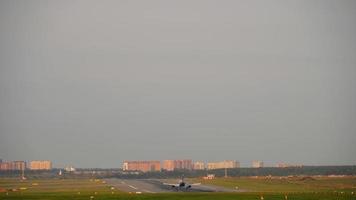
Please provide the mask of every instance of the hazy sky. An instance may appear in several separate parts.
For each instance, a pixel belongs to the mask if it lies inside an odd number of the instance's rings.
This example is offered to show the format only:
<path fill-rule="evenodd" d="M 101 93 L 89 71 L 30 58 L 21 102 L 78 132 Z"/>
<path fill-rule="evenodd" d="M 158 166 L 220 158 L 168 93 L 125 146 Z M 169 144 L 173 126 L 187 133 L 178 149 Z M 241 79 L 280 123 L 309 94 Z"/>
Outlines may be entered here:
<path fill-rule="evenodd" d="M 0 158 L 7 160 L 29 160 L 48 159 L 54 161 L 55 166 L 73 165 L 77 167 L 121 167 L 121 160 L 152 159 L 158 160 L 190 158 L 194 160 L 213 161 L 225 159 L 239 160 L 243 166 L 248 166 L 252 160 L 261 160 L 270 165 L 276 162 L 300 163 L 312 165 L 329 165 L 356 164 L 356 1 L 315 0 L 275 1 L 256 0 L 234 1 L 183 0 L 139 1 L 126 0 L 118 1 L 36 1 L 0 0 Z"/>

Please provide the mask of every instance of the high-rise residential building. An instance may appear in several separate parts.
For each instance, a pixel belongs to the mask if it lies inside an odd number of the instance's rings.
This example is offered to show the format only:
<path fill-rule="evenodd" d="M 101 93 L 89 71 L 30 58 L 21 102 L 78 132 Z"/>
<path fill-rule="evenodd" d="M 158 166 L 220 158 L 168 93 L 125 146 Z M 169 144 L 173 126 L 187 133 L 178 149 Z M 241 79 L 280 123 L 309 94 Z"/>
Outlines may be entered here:
<path fill-rule="evenodd" d="M 126 171 L 140 171 L 144 172 L 155 171 L 160 171 L 161 169 L 160 161 L 124 161 L 123 164 L 123 170 Z"/>
<path fill-rule="evenodd" d="M 252 164 L 252 168 L 260 168 L 264 167 L 264 163 L 261 161 L 253 161 Z"/>
<path fill-rule="evenodd" d="M 31 161 L 29 164 L 29 168 L 32 170 L 48 170 L 52 169 L 52 165 L 51 161 Z"/>
<path fill-rule="evenodd" d="M 164 160 L 163 163 L 163 169 L 169 171 L 173 171 L 175 168 L 175 164 L 174 160 Z"/>
<path fill-rule="evenodd" d="M 230 160 L 224 160 L 226 161 L 216 162 L 211 162 L 207 163 L 207 169 L 212 170 L 210 169 L 215 169 L 232 168 L 239 168 L 240 166 L 239 162 L 238 161 Z"/>
<path fill-rule="evenodd" d="M 0 165 L 0 170 L 10 170 L 10 163 L 8 162 L 1 162 Z"/>
<path fill-rule="evenodd" d="M 197 161 L 199 162 L 194 162 L 193 167 L 194 170 L 204 170 L 205 168 L 205 163 L 203 162 Z"/>
<path fill-rule="evenodd" d="M 191 170 L 193 166 L 192 165 L 192 160 L 187 159 L 185 160 L 176 160 L 174 161 L 175 165 L 175 169 L 182 169 Z"/>
<path fill-rule="evenodd" d="M 12 161 L 8 162 L 1 162 L 0 165 L 0 170 L 22 170 L 26 169 L 26 162 L 24 161 Z"/>
<path fill-rule="evenodd" d="M 14 164 L 13 168 L 16 170 L 22 170 L 26 169 L 26 162 L 24 161 L 13 161 L 13 166 Z"/>
<path fill-rule="evenodd" d="M 193 167 L 192 160 L 187 159 L 185 160 L 164 160 L 163 163 L 163 169 L 169 171 L 184 169 L 187 170 L 191 170 Z"/>

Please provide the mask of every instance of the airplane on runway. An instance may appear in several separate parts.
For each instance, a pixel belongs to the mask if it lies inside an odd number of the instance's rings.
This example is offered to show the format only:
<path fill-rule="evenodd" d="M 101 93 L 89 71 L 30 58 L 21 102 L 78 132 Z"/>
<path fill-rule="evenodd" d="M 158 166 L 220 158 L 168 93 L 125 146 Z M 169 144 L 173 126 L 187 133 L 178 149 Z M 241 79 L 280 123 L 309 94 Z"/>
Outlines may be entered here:
<path fill-rule="evenodd" d="M 190 189 L 193 186 L 201 185 L 201 183 L 197 183 L 189 184 L 184 181 L 184 176 L 182 176 L 179 182 L 177 183 L 179 184 L 162 183 L 165 185 L 171 186 L 171 188 L 173 188 L 177 190 L 182 190 L 182 191 Z"/>

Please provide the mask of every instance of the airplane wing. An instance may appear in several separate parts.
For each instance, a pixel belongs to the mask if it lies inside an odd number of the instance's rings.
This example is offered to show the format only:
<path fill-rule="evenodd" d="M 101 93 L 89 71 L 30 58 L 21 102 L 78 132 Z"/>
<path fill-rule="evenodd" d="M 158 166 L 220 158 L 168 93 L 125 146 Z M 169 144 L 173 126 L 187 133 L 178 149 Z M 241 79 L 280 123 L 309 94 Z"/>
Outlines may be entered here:
<path fill-rule="evenodd" d="M 190 184 L 193 186 L 201 185 L 201 183 L 192 183 L 194 184 Z"/>
<path fill-rule="evenodd" d="M 179 185 L 180 184 L 175 184 L 167 183 L 163 183 L 163 185 L 166 185 L 174 187 L 178 187 Z"/>

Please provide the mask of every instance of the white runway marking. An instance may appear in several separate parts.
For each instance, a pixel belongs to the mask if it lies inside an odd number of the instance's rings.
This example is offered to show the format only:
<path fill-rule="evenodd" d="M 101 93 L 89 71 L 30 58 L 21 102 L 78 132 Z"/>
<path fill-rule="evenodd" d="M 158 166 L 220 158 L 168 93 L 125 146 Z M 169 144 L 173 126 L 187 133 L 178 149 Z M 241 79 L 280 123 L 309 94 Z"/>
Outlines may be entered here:
<path fill-rule="evenodd" d="M 147 190 L 143 190 L 144 192 L 151 193 L 156 193 L 148 190 Z"/>
<path fill-rule="evenodd" d="M 136 190 L 139 189 L 131 185 L 128 185 L 129 187 L 134 189 Z"/>

